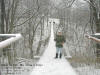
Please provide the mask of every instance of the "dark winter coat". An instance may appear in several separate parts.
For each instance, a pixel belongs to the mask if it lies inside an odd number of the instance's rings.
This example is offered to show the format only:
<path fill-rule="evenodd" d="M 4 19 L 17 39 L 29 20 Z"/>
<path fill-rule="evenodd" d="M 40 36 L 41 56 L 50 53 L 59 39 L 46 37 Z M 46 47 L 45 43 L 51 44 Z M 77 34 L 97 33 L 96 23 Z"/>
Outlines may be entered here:
<path fill-rule="evenodd" d="M 56 35 L 56 38 L 53 40 L 56 41 L 56 47 L 62 48 L 63 46 L 64 41 L 65 43 L 65 39 L 63 35 Z"/>

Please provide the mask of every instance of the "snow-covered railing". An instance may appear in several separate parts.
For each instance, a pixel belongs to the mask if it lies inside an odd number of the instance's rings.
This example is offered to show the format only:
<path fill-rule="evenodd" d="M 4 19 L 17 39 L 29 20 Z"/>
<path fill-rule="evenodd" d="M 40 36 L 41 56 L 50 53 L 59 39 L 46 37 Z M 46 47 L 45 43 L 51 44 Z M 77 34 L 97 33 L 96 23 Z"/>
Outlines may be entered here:
<path fill-rule="evenodd" d="M 88 38 L 94 40 L 97 42 L 100 42 L 100 33 L 94 33 L 96 34 L 88 35 L 84 35 Z"/>
<path fill-rule="evenodd" d="M 0 34 L 0 37 L 9 37 L 9 38 L 5 40 L 0 42 L 0 49 L 3 48 L 4 48 L 11 44 L 12 43 L 13 43 L 18 40 L 22 38 L 22 35 L 20 34 Z"/>

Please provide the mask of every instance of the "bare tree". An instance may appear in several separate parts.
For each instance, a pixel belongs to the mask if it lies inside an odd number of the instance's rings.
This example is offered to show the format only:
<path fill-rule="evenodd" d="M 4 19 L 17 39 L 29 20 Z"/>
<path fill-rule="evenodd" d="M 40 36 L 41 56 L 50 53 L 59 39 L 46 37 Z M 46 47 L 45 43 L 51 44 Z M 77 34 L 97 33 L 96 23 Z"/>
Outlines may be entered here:
<path fill-rule="evenodd" d="M 4 0 L 0 0 L 1 10 L 1 24 L 0 29 L 2 34 L 6 33 L 5 32 L 4 25 L 5 13 L 5 4 Z"/>

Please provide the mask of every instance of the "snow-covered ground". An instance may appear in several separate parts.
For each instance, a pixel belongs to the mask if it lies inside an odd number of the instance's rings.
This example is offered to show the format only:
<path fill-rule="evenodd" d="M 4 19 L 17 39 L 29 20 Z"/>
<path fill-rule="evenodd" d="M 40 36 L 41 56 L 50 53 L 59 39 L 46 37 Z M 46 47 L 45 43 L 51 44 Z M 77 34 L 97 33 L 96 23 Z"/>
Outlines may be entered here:
<path fill-rule="evenodd" d="M 43 55 L 40 59 L 38 63 L 37 64 L 38 66 L 35 66 L 30 74 L 31 75 L 77 75 L 75 71 L 70 64 L 64 57 L 61 59 L 54 59 L 56 51 L 55 42 L 54 41 L 53 26 L 53 22 L 51 25 L 51 35 L 50 39 L 49 44 Z M 40 64 L 42 66 L 39 66 Z"/>
<path fill-rule="evenodd" d="M 76 72 L 77 71 L 79 75 L 100 75 L 100 69 L 95 69 L 94 66 L 88 66 L 84 67 L 80 67 L 76 68 Z"/>

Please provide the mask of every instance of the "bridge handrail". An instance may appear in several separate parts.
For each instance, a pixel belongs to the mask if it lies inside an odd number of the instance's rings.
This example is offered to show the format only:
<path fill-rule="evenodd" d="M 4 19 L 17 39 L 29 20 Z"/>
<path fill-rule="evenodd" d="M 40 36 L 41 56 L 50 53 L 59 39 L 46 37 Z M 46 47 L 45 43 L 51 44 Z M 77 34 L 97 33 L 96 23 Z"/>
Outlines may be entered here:
<path fill-rule="evenodd" d="M 22 36 L 19 32 L 18 34 L 0 34 L 0 37 L 11 37 L 5 40 L 0 42 L 0 49 L 3 48 L 7 47 L 7 46 L 16 41 L 22 38 Z"/>
<path fill-rule="evenodd" d="M 100 33 L 96 33 L 91 35 L 86 34 L 85 36 L 89 39 L 91 39 L 95 41 L 100 43 L 100 39 L 94 36 L 100 36 Z"/>

